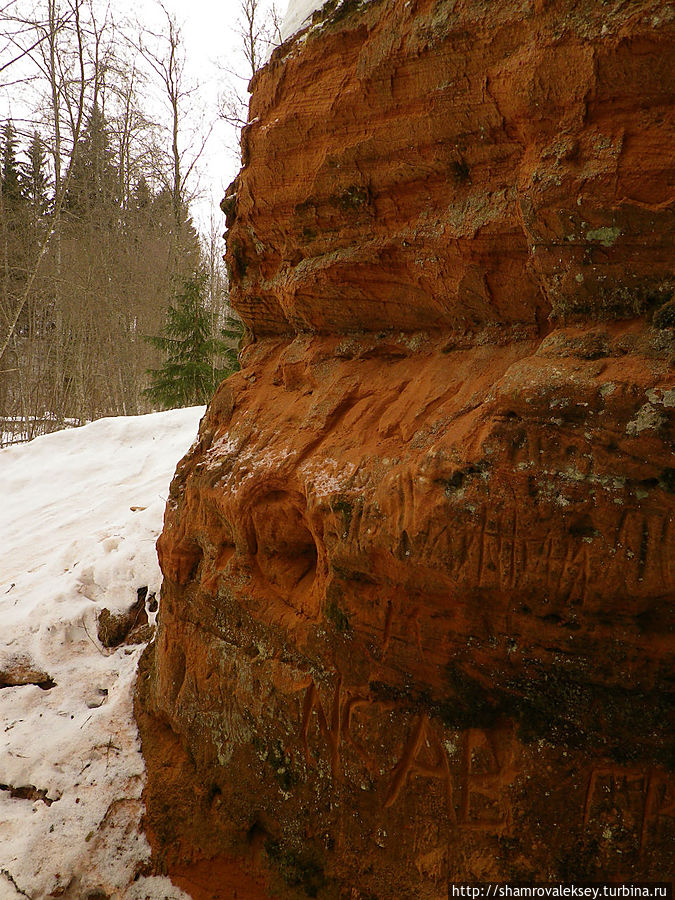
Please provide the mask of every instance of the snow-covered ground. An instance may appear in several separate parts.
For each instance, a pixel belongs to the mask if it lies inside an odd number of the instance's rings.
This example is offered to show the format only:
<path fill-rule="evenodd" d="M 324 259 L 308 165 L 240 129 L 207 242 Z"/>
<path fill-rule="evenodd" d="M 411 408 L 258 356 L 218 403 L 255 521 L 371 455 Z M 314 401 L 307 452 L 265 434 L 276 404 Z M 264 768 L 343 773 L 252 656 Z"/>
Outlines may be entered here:
<path fill-rule="evenodd" d="M 145 770 L 132 710 L 132 690 L 142 645 L 106 649 L 97 639 L 97 619 L 104 606 L 114 613 L 129 609 L 142 586 L 159 593 L 160 576 L 155 549 L 169 484 L 177 463 L 195 438 L 202 407 L 141 416 L 103 419 L 81 428 L 49 434 L 28 444 L 0 449 L 0 900 L 62 896 L 78 898 L 95 894 L 127 900 L 165 900 L 188 897 L 164 878 L 142 876 L 132 881 L 149 857 L 149 847 L 140 827 Z M 17 678 L 28 683 L 2 687 Z"/>

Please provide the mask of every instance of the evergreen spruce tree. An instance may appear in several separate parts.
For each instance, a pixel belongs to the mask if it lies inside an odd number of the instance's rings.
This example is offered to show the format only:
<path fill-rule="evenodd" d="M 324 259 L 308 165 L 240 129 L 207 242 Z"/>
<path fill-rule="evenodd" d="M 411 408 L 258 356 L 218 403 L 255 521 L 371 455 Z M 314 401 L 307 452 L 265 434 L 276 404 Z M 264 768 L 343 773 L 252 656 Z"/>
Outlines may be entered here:
<path fill-rule="evenodd" d="M 72 172 L 65 204 L 65 209 L 80 220 L 86 219 L 100 223 L 105 222 L 111 217 L 115 218 L 119 212 L 118 181 L 113 152 L 110 145 L 109 127 L 98 105 L 94 104 L 89 115 L 86 125 L 74 156 Z"/>
<path fill-rule="evenodd" d="M 137 210 L 147 210 L 151 204 L 153 199 L 151 190 L 147 180 L 144 175 L 141 175 L 136 184 L 133 194 L 133 207 Z"/>
<path fill-rule="evenodd" d="M 48 193 L 49 183 L 44 145 L 36 130 L 32 137 L 27 154 L 28 161 L 20 167 L 20 178 L 23 193 L 31 208 L 34 222 L 39 221 L 47 211 L 50 203 Z"/>
<path fill-rule="evenodd" d="M 22 201 L 22 195 L 19 174 L 19 168 L 16 158 L 16 134 L 12 123 L 8 121 L 3 128 L 3 134 L 1 156 L 2 180 L 2 192 L 5 203 L 11 206 L 16 206 Z"/>
<path fill-rule="evenodd" d="M 238 369 L 235 329 L 221 330 L 220 337 L 214 336 L 212 319 L 204 299 L 207 274 L 197 271 L 191 278 L 184 282 L 183 289 L 174 304 L 168 307 L 165 335 L 146 338 L 152 345 L 166 354 L 166 360 L 161 368 L 147 370 L 151 378 L 151 384 L 144 392 L 147 397 L 167 408 L 191 406 L 205 403 L 210 399 L 221 380 Z"/>
<path fill-rule="evenodd" d="M 26 236 L 27 214 L 27 202 L 23 192 L 20 176 L 20 168 L 16 158 L 17 146 L 16 131 L 9 120 L 3 127 L 0 149 L 1 200 L 0 205 L 0 243 L 2 263 L 0 295 L 0 311 L 8 317 L 8 311 L 22 291 L 30 258 L 29 241 Z"/>

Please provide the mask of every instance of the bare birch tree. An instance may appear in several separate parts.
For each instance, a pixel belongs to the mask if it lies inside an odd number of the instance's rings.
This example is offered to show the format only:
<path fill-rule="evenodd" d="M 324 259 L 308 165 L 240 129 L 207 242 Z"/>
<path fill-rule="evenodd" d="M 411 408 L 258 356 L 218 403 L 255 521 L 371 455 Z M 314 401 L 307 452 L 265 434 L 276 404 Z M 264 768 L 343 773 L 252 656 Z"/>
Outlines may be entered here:
<path fill-rule="evenodd" d="M 46 28 L 43 37 L 47 44 L 48 75 L 54 114 L 54 148 L 53 152 L 55 179 L 55 197 L 51 220 L 36 255 L 21 296 L 16 300 L 14 313 L 10 318 L 6 333 L 0 345 L 0 363 L 14 334 L 19 319 L 30 294 L 41 264 L 58 224 L 70 176 L 61 179 L 62 150 L 61 129 L 61 104 L 66 97 L 72 132 L 68 172 L 72 172 L 72 166 L 83 122 L 86 85 L 84 70 L 84 46 L 80 15 L 82 0 L 69 0 L 68 13 L 71 20 L 77 52 L 77 63 L 79 70 L 79 80 L 74 94 L 64 88 L 63 59 L 60 54 L 58 44 L 59 35 L 63 28 L 63 21 L 57 9 L 56 0 L 48 0 L 48 16 L 46 25 L 35 24 L 35 30 L 39 33 Z M 37 46 L 43 47 L 43 41 L 38 41 Z"/>
<path fill-rule="evenodd" d="M 245 72 L 228 62 L 222 66 L 227 82 L 220 101 L 220 117 L 238 130 L 246 124 L 248 117 L 248 98 L 247 89 L 250 81 L 270 54 L 273 48 L 282 42 L 280 17 L 274 2 L 269 6 L 259 0 L 240 0 L 238 14 L 234 30 L 238 37 L 241 54 L 245 63 Z"/>
<path fill-rule="evenodd" d="M 185 49 L 180 28 L 164 7 L 165 28 L 132 38 L 128 24 L 115 22 L 104 0 L 35 0 L 34 12 L 20 19 L 18 2 L 0 0 L 0 36 L 5 80 L 11 72 L 33 103 L 22 131 L 18 129 L 18 146 L 35 159 L 33 187 L 21 182 L 22 202 L 13 208 L 0 190 L 0 419 L 21 420 L 24 437 L 103 415 L 136 413 L 149 409 L 142 392 L 148 382 L 147 369 L 159 361 L 158 351 L 143 340 L 143 335 L 160 333 L 175 292 L 200 266 L 200 242 L 189 216 L 197 163 L 210 132 L 193 119 L 197 87 L 186 78 Z M 226 291 L 217 265 L 213 267 L 207 307 L 218 320 Z M 157 86 L 165 102 L 165 116 L 147 98 Z"/>
<path fill-rule="evenodd" d="M 186 123 L 190 118 L 188 111 L 198 91 L 198 85 L 187 78 L 185 68 L 185 50 L 182 31 L 174 16 L 160 3 L 165 19 L 164 31 L 158 33 L 145 30 L 140 36 L 139 47 L 143 57 L 159 80 L 169 112 L 170 122 L 168 129 L 172 176 L 169 186 L 176 225 L 179 229 L 184 221 L 186 208 L 194 195 L 189 189 L 190 181 L 194 174 L 195 168 L 211 133 L 211 128 L 200 128 L 198 136 L 188 134 Z"/>

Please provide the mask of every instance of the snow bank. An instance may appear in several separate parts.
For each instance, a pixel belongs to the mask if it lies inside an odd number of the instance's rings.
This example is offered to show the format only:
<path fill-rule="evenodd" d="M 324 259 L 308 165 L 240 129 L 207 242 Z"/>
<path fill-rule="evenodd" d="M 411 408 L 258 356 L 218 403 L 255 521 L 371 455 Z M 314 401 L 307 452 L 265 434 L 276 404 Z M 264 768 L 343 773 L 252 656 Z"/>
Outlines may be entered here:
<path fill-rule="evenodd" d="M 327 0 L 290 0 L 280 28 L 282 40 L 285 41 L 302 28 L 310 24 L 313 13 L 321 9 L 326 4 Z M 334 10 L 339 10 L 341 3 L 344 3 L 349 0 L 337 0 L 337 4 L 332 5 Z M 368 2 L 368 0 L 361 0 L 361 2 Z"/>
<path fill-rule="evenodd" d="M 141 647 L 102 648 L 97 639 L 97 617 L 104 606 L 113 612 L 129 609 L 140 586 L 159 592 L 160 576 L 155 550 L 170 480 L 178 461 L 195 439 L 202 407 L 143 416 L 102 419 L 82 428 L 45 435 L 28 444 L 0 450 L 0 835 L 0 898 L 57 896 L 69 888 L 68 896 L 85 896 L 96 889 L 126 900 L 187 898 L 165 878 L 134 878 L 149 858 L 149 847 L 139 828 L 145 770 L 132 713 L 132 690 Z M 1 687 L 12 679 L 27 683 Z"/>
<path fill-rule="evenodd" d="M 290 0 L 281 26 L 281 32 L 282 40 L 286 40 L 296 32 L 302 28 L 304 24 L 308 22 L 313 13 L 324 5 L 325 0 Z"/>

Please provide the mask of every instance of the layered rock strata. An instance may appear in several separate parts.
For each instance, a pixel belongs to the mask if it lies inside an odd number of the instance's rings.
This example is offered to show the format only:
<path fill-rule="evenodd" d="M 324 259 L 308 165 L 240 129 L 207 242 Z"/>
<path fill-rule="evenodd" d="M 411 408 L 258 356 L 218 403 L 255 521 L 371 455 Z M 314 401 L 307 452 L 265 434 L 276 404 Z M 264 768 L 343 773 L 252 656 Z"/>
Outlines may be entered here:
<path fill-rule="evenodd" d="M 164 578 L 158 635 L 140 674 L 138 711 L 148 768 L 148 823 L 161 859 L 171 872 L 203 857 L 236 869 L 235 859 L 254 860 L 278 897 L 445 899 L 451 881 L 664 878 L 672 868 L 675 785 L 672 770 L 672 605 L 675 594 L 674 332 L 673 95 L 675 8 L 658 3 L 384 2 L 324 9 L 311 29 L 279 48 L 254 82 L 250 124 L 243 135 L 244 167 L 225 200 L 233 296 L 250 332 L 240 372 L 221 385 L 172 484 L 158 550 Z"/>
<path fill-rule="evenodd" d="M 636 314 L 673 290 L 675 167 L 673 156 L 674 7 L 660 2 L 544 2 L 374 2 L 360 8 L 351 0 L 299 40 L 279 49 L 254 81 L 249 123 L 243 134 L 244 168 L 226 203 L 232 224 L 227 253 L 233 273 L 233 297 L 241 314 L 258 335 L 313 330 L 477 328 L 487 323 L 546 325 L 549 315 Z"/>

